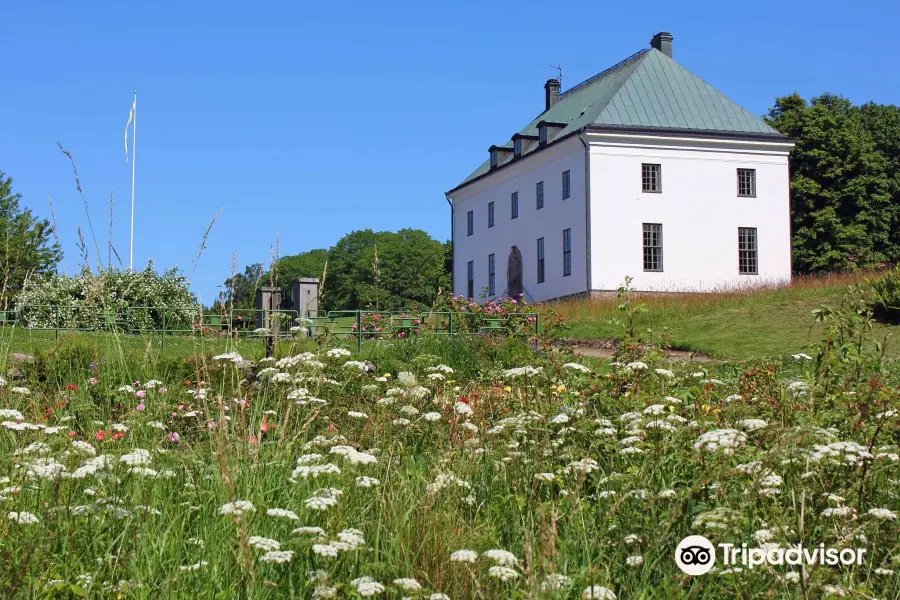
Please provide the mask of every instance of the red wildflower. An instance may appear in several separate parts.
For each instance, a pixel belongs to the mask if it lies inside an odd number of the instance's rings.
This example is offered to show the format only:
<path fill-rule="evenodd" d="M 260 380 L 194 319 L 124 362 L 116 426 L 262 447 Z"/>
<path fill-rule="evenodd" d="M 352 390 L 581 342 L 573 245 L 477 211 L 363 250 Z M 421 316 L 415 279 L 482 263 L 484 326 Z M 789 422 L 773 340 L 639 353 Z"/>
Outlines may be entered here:
<path fill-rule="evenodd" d="M 94 435 L 94 439 L 99 441 L 103 441 L 104 440 L 106 436 L 106 432 L 102 430 L 97 432 Z"/>
<path fill-rule="evenodd" d="M 71 383 L 66 386 L 68 390 L 70 390 L 76 392 L 78 391 L 79 387 L 79 386 L 73 383 Z"/>

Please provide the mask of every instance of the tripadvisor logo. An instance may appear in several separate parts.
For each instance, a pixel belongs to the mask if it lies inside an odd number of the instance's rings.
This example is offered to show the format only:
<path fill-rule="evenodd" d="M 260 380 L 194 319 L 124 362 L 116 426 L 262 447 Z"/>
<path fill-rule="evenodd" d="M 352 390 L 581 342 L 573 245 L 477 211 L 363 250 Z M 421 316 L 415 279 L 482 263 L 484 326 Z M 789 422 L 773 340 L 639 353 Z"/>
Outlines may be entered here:
<path fill-rule="evenodd" d="M 703 536 L 695 535 L 684 538 L 678 545 L 675 552 L 675 561 L 678 567 L 685 573 L 689 575 L 701 575 L 706 573 L 711 570 L 715 563 L 715 549 L 711 541 Z"/>
<path fill-rule="evenodd" d="M 763 565 L 820 565 L 837 566 L 861 565 L 866 549 L 842 548 L 826 548 L 824 544 L 810 548 L 799 545 L 786 548 L 776 547 L 769 548 L 749 547 L 745 543 L 738 547 L 734 544 L 721 543 L 716 546 L 721 550 L 723 567 L 740 565 L 751 569 Z M 675 563 L 685 573 L 691 575 L 701 575 L 710 571 L 716 563 L 716 547 L 707 538 L 697 535 L 685 537 L 675 549 Z"/>

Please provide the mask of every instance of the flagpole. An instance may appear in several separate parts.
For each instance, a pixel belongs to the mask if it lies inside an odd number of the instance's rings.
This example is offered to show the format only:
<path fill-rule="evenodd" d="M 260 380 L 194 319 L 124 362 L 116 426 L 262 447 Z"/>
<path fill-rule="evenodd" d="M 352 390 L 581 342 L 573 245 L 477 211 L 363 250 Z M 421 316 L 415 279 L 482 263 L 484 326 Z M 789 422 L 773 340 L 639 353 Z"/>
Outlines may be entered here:
<path fill-rule="evenodd" d="M 133 129 L 132 152 L 132 179 L 131 202 L 131 226 L 130 249 L 129 269 L 133 270 L 134 231 L 134 216 L 135 182 L 136 145 L 136 92 L 135 90 L 133 104 L 134 108 Z"/>

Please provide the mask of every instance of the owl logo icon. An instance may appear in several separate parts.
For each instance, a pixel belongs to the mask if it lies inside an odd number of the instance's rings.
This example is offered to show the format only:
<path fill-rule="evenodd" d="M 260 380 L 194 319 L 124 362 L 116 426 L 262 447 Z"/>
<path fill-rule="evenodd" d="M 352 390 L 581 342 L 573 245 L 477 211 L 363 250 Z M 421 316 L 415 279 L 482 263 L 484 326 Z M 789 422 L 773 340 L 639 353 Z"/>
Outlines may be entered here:
<path fill-rule="evenodd" d="M 715 563 L 715 549 L 713 544 L 707 538 L 697 535 L 693 535 L 685 538 L 677 545 L 675 552 L 675 560 L 676 564 L 684 573 L 694 576 L 705 574 L 711 570 Z"/>

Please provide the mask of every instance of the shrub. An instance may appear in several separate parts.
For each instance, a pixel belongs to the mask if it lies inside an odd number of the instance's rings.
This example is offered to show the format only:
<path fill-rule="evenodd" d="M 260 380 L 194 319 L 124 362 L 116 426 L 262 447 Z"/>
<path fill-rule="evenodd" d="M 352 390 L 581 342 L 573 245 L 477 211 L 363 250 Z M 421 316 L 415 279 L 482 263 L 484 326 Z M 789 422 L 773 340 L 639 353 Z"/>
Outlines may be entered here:
<path fill-rule="evenodd" d="M 900 322 L 900 265 L 892 271 L 887 273 L 872 281 L 871 286 L 874 297 L 872 305 L 873 311 L 879 318 L 893 322 Z"/>
<path fill-rule="evenodd" d="M 161 274 L 157 273 L 151 261 L 143 271 L 105 270 L 96 275 L 85 269 L 78 275 L 72 277 L 57 274 L 38 276 L 28 281 L 18 298 L 15 310 L 17 324 L 30 328 L 93 328 L 110 324 L 109 319 L 113 318 L 115 325 L 128 331 L 143 331 L 157 329 L 186 329 L 198 320 L 201 309 L 193 293 L 189 291 L 187 279 L 174 268 Z"/>
<path fill-rule="evenodd" d="M 476 333 L 485 329 L 488 320 L 499 320 L 501 331 L 506 335 L 518 337 L 533 337 L 538 332 L 543 336 L 548 336 L 565 326 L 562 318 L 548 304 L 537 304 L 529 305 L 523 296 L 517 299 L 503 297 L 483 303 L 464 296 L 457 297 L 450 294 L 439 296 L 437 300 L 437 310 L 451 312 L 455 330 Z"/>

